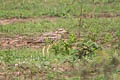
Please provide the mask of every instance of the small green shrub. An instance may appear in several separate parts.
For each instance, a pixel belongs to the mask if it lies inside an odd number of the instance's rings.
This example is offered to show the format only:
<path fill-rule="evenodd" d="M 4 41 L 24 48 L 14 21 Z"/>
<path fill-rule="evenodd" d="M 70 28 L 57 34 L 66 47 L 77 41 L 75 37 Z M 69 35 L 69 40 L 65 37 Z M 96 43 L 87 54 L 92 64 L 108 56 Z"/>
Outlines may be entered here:
<path fill-rule="evenodd" d="M 72 34 L 70 35 L 68 40 L 62 40 L 58 42 L 54 45 L 53 44 L 52 51 L 55 53 L 53 54 L 59 55 L 57 54 L 67 55 L 65 54 L 69 55 L 73 55 L 79 57 L 77 58 L 82 58 L 84 56 L 89 56 L 96 53 L 95 52 L 98 48 L 99 50 L 99 46 L 97 45 L 98 44 L 90 40 L 79 41 L 77 38 L 75 34 Z"/>
<path fill-rule="evenodd" d="M 94 42 L 90 40 L 84 40 L 84 41 L 79 43 L 78 45 L 77 43 L 77 51 L 78 51 L 77 55 L 80 59 L 81 58 L 84 56 L 90 56 L 96 53 L 95 52 L 95 51 L 100 48 L 97 43 Z"/>
<path fill-rule="evenodd" d="M 68 40 L 62 40 L 58 42 L 54 45 L 53 46 L 52 48 L 54 53 L 57 54 L 64 54 L 62 55 L 68 54 L 69 56 L 71 49 L 72 51 L 72 45 L 77 42 L 77 38 L 75 34 L 72 34 L 70 35 Z"/>

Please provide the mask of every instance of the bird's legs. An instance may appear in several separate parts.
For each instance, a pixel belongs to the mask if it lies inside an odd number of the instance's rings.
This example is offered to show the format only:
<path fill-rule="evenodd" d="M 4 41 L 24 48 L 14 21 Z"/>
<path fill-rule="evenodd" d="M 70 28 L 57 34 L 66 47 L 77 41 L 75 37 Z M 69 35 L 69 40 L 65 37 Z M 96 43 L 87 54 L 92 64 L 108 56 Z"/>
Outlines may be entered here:
<path fill-rule="evenodd" d="M 47 46 L 43 46 L 42 51 L 42 55 L 45 56 L 45 52 L 49 57 L 50 53 L 50 49 L 52 48 L 52 46 L 56 44 L 56 42 L 51 44 L 50 44 Z"/>

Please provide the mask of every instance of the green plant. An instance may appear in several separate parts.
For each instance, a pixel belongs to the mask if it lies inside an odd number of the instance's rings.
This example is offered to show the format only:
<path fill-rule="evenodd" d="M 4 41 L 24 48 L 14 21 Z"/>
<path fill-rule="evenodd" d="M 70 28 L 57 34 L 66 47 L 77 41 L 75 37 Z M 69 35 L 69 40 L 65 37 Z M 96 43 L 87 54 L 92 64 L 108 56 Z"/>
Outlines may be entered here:
<path fill-rule="evenodd" d="M 90 56 L 96 53 L 95 52 L 98 48 L 99 50 L 99 48 L 98 44 L 90 40 L 84 40 L 84 41 L 78 44 L 77 45 L 77 52 L 78 50 L 77 55 L 80 59 L 81 58 L 86 56 Z"/>
<path fill-rule="evenodd" d="M 65 54 L 69 55 L 71 50 L 74 50 L 72 48 L 73 44 L 77 42 L 77 38 L 75 34 L 73 33 L 71 34 L 70 35 L 68 40 L 61 40 L 54 45 L 53 45 L 52 49 L 55 54 L 60 54 L 67 55 Z"/>
<path fill-rule="evenodd" d="M 52 49 L 55 54 L 58 55 L 56 54 L 60 54 L 67 55 L 65 54 L 69 55 L 73 55 L 74 57 L 74 55 L 78 57 L 79 58 L 81 58 L 85 56 L 90 56 L 96 53 L 95 52 L 98 48 L 99 50 L 99 48 L 98 44 L 90 40 L 78 41 L 76 36 L 74 35 L 76 34 L 72 34 L 70 35 L 68 40 L 62 40 L 57 43 L 54 45 L 53 45 Z"/>

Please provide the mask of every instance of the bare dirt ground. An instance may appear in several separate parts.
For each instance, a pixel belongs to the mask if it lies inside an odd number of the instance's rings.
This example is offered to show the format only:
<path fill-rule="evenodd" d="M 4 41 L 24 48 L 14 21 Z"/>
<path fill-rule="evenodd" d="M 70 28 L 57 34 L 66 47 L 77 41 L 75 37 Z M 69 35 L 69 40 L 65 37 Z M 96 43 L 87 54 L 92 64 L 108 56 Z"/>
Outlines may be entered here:
<path fill-rule="evenodd" d="M 16 18 L 4 19 L 0 19 L 0 25 L 4 25 L 9 24 L 20 22 L 31 22 L 29 21 L 33 22 L 42 20 L 55 21 L 56 21 L 57 18 L 59 18 L 61 17 L 54 16 L 40 16 L 42 17 L 34 18 L 33 17 L 27 18 Z M 100 18 L 119 18 L 120 16 L 120 14 L 118 13 L 112 14 L 114 13 L 100 13 L 96 14 L 91 13 L 87 14 L 84 14 L 80 16 L 73 16 L 76 18 L 82 17 L 85 18 L 95 18 L 93 17 Z M 66 17 L 62 17 L 61 18 L 65 18 Z"/>
<path fill-rule="evenodd" d="M 32 18 L 34 17 L 28 18 L 16 18 L 4 19 L 0 19 L 0 25 L 4 25 L 9 24 L 20 22 L 30 22 L 31 20 L 31 22 L 43 20 L 56 21 L 56 19 L 57 17 L 43 16 L 42 16 L 38 18 Z"/>

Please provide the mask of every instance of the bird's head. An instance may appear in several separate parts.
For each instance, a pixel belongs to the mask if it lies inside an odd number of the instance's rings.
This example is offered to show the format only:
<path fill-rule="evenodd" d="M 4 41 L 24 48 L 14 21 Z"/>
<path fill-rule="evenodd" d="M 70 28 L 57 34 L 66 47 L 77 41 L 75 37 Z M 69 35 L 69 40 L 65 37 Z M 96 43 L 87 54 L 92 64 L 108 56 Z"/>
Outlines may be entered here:
<path fill-rule="evenodd" d="M 58 34 L 68 34 L 68 33 L 65 29 L 61 28 L 57 29 L 55 33 Z"/>

